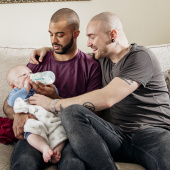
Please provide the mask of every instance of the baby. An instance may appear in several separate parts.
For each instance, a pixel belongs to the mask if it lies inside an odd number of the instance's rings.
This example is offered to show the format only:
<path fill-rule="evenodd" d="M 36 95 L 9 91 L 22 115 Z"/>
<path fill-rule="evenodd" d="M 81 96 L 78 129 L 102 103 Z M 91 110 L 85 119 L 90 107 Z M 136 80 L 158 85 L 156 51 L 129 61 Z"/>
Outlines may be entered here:
<path fill-rule="evenodd" d="M 28 81 L 32 72 L 29 68 L 23 65 L 20 65 L 13 67 L 7 74 L 6 78 L 9 85 L 12 89 L 9 95 L 7 100 L 9 105 L 13 107 L 14 105 L 14 110 L 17 114 L 22 112 L 34 114 L 35 116 L 38 120 L 32 119 L 28 119 L 26 122 L 24 126 L 24 137 L 28 142 L 31 145 L 38 150 L 43 154 L 43 158 L 45 162 L 52 161 L 50 162 L 55 163 L 59 161 L 61 157 L 61 152 L 64 146 L 65 142 L 67 138 L 64 130 L 61 124 L 61 121 L 59 115 L 55 115 L 55 114 L 47 111 L 41 107 L 39 106 L 30 105 L 26 99 L 33 95 L 35 92 L 31 87 L 30 83 Z M 58 92 L 57 90 L 56 88 L 56 92 Z"/>

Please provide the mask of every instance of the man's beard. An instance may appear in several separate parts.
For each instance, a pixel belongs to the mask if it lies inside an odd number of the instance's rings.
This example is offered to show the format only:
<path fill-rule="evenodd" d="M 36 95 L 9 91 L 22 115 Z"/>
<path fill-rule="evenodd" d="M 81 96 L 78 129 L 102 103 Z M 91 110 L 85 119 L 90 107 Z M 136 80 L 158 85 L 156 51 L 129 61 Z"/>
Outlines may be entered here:
<path fill-rule="evenodd" d="M 59 44 L 54 43 L 51 45 L 56 45 L 61 46 L 61 50 L 62 48 L 61 52 L 59 52 L 55 50 L 54 50 L 56 54 L 66 54 L 68 51 L 68 49 L 69 51 L 73 44 L 73 34 L 72 37 L 70 41 L 67 45 L 63 47 Z"/>

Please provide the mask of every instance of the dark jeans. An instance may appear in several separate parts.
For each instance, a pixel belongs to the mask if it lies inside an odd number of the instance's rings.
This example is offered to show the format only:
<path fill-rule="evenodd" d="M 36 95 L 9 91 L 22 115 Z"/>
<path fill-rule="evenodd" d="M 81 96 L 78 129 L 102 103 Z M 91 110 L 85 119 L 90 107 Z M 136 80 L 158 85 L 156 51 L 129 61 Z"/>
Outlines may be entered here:
<path fill-rule="evenodd" d="M 116 170 L 117 168 L 114 162 L 113 158 L 119 161 L 132 162 L 140 164 L 148 170 L 170 170 L 170 131 L 157 127 L 152 127 L 133 133 L 124 133 L 116 126 L 110 123 L 103 120 L 84 107 L 79 105 L 73 105 L 63 110 L 61 115 L 62 123 L 66 131 L 68 138 L 73 149 L 77 156 L 83 161 L 85 165 L 88 170 Z M 76 170 L 73 168 L 69 168 L 69 170 Z M 81 168 L 77 170 L 82 170 Z"/>
<path fill-rule="evenodd" d="M 46 166 L 44 160 L 43 162 L 42 153 L 37 150 L 30 145 L 29 144 L 26 140 L 19 140 L 16 145 L 12 154 L 11 161 L 11 165 L 10 169 L 13 170 L 40 170 L 44 167 Z"/>
<path fill-rule="evenodd" d="M 30 145 L 29 144 L 26 140 L 20 140 L 16 145 L 12 154 L 11 161 L 11 170 L 42 170 L 51 165 L 49 162 L 48 164 L 44 162 L 42 157 L 42 153 L 38 151 Z M 62 156 L 60 162 L 55 166 L 59 166 L 55 169 L 60 170 L 72 170 L 70 169 L 77 170 L 85 170 L 85 166 L 83 162 L 76 156 L 71 147 L 69 142 L 67 140 L 67 142 L 62 152 Z"/>

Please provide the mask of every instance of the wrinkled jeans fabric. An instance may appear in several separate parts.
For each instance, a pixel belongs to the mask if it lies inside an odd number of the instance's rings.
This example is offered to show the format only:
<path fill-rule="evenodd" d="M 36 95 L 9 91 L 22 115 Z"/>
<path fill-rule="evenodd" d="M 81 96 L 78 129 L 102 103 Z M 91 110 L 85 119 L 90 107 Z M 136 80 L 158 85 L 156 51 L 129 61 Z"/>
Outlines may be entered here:
<path fill-rule="evenodd" d="M 148 170 L 170 170 L 170 131 L 162 128 L 156 127 L 152 127 L 133 133 L 125 133 L 121 131 L 118 127 L 106 121 L 99 117 L 89 110 L 82 106 L 78 105 L 72 105 L 63 110 L 61 115 L 62 123 L 65 129 L 72 148 L 77 156 L 83 161 L 85 165 L 88 170 L 118 170 L 113 160 L 117 161 L 132 162 L 140 164 Z M 75 170 L 70 168 L 69 170 Z"/>
<path fill-rule="evenodd" d="M 16 144 L 11 157 L 11 161 L 10 170 L 38 170 L 42 169 L 47 166 L 46 165 L 43 159 L 42 154 L 42 153 L 37 150 L 30 145 L 29 144 L 26 140 L 21 140 L 16 143 L 18 144 Z"/>

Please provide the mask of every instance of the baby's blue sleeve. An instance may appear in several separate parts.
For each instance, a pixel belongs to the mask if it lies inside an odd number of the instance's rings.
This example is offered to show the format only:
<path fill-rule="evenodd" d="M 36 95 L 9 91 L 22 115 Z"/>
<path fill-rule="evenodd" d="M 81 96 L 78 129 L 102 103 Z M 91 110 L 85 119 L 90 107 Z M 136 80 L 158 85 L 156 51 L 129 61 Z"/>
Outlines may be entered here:
<path fill-rule="evenodd" d="M 11 91 L 10 92 L 10 93 L 7 100 L 8 103 L 12 108 L 14 105 L 15 100 L 19 97 L 23 99 L 26 99 L 28 95 L 28 93 L 25 89 L 25 88 L 20 89 L 16 88 Z"/>

